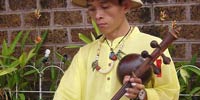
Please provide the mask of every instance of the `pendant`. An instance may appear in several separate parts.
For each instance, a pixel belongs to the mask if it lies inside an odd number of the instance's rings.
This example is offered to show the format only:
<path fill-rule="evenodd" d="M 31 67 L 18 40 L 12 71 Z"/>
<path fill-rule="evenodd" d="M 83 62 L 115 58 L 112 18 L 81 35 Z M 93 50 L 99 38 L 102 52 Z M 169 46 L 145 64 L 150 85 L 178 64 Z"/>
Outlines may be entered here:
<path fill-rule="evenodd" d="M 101 68 L 101 67 L 97 65 L 95 68 L 98 72 Z"/>
<path fill-rule="evenodd" d="M 98 65 L 98 60 L 95 60 L 92 64 L 92 70 L 94 71 Z"/>
<path fill-rule="evenodd" d="M 111 60 L 116 61 L 117 59 L 117 55 L 112 51 L 111 50 L 109 57 Z"/>

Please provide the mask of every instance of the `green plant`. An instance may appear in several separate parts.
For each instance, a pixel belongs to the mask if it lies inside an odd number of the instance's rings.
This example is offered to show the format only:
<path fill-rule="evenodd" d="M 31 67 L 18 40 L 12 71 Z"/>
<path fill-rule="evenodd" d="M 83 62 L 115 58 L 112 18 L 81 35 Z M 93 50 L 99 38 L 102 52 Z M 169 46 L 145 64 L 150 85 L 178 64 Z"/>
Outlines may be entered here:
<path fill-rule="evenodd" d="M 177 68 L 177 74 L 178 76 L 181 89 L 180 90 L 180 94 L 182 94 L 185 96 L 180 96 L 180 99 L 183 100 L 193 100 L 194 96 L 196 95 L 200 96 L 200 84 L 198 83 L 200 80 L 200 68 L 196 66 L 195 67 L 196 58 L 197 60 L 197 55 L 194 55 L 190 62 L 189 63 L 185 62 L 180 63 L 176 64 Z"/>
<path fill-rule="evenodd" d="M 29 35 L 29 31 L 24 34 L 22 38 L 23 31 L 19 32 L 13 41 L 10 45 L 4 40 L 2 46 L 2 51 L 0 55 L 0 98 L 2 98 L 4 100 L 15 100 L 15 95 L 11 91 L 15 90 L 16 86 L 18 86 L 17 88 L 21 90 L 23 90 L 29 88 L 29 82 L 24 77 L 35 73 L 35 70 L 30 70 L 28 71 L 24 70 L 25 66 L 35 57 L 37 56 L 37 53 L 41 46 L 43 42 L 44 41 L 41 41 L 42 42 L 36 44 L 32 49 L 27 52 L 24 48 L 25 47 L 25 43 Z M 14 55 L 16 47 L 19 42 L 21 42 L 21 52 L 18 57 Z M 25 100 L 25 96 L 23 93 L 19 93 L 18 96 L 18 100 Z M 43 40 L 44 40 L 47 34 L 47 30 L 42 37 L 42 40 Z"/>

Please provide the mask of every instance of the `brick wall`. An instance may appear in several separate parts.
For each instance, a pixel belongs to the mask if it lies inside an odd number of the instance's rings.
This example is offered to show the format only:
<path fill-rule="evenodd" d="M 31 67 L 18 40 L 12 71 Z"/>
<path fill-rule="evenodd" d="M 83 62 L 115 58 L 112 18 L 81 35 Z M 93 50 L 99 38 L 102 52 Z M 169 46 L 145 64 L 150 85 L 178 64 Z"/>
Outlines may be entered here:
<path fill-rule="evenodd" d="M 41 51 L 40 52 L 42 53 L 46 47 L 53 51 L 57 51 L 62 54 L 69 54 L 72 58 L 77 50 L 63 48 L 70 44 L 77 44 L 82 45 L 83 43 L 79 40 L 78 35 L 79 32 L 88 34 L 93 30 L 89 20 L 86 14 L 86 9 L 85 9 L 72 5 L 69 0 L 0 0 L 0 45 L 5 38 L 8 42 L 11 42 L 15 36 L 18 31 L 23 30 L 31 30 L 30 40 L 27 44 L 27 46 L 31 46 L 36 36 L 42 34 L 45 30 L 49 30 L 49 34 Z M 154 35 L 158 36 L 162 36 L 166 32 L 171 20 L 177 20 L 178 25 L 182 26 L 183 30 L 182 30 L 178 40 L 174 42 L 175 49 L 173 49 L 172 56 L 175 61 L 187 61 L 191 59 L 192 55 L 200 51 L 200 0 L 142 0 L 146 1 L 144 6 L 141 9 L 133 10 L 127 15 L 129 21 L 132 25 L 136 25 L 140 27 L 141 31 Z M 169 17 L 165 22 L 160 22 L 159 17 L 160 11 L 162 11 L 165 10 Z M 35 9 L 41 9 L 41 15 L 38 25 L 34 18 L 33 15 Z M 56 60 L 55 54 L 51 57 Z M 198 56 L 200 57 L 200 52 Z"/>

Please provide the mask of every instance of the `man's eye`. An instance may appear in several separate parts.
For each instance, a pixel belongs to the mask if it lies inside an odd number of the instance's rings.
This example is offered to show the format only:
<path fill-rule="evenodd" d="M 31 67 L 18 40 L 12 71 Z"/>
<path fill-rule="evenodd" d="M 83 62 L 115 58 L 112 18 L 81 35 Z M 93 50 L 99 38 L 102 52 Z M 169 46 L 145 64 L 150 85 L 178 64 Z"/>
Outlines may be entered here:
<path fill-rule="evenodd" d="M 102 6 L 103 9 L 108 9 L 110 7 L 108 6 Z"/>
<path fill-rule="evenodd" d="M 90 7 L 92 8 L 88 8 L 89 11 L 95 11 L 97 9 Z"/>

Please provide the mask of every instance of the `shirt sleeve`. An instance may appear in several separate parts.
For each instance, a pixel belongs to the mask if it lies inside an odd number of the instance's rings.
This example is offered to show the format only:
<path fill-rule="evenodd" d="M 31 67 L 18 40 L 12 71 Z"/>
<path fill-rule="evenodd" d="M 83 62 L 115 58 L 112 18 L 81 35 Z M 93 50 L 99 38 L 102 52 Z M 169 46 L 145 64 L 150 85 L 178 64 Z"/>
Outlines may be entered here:
<path fill-rule="evenodd" d="M 68 69 L 64 74 L 62 78 L 61 79 L 60 83 L 55 93 L 54 98 L 53 100 L 81 100 L 82 87 L 84 78 L 84 74 L 83 73 L 85 72 L 83 72 L 81 64 L 83 64 L 81 60 L 80 59 L 80 53 L 77 53 L 74 57 L 71 64 Z"/>
<path fill-rule="evenodd" d="M 153 82 L 152 83 L 152 87 L 146 88 L 145 89 L 147 93 L 147 99 L 150 100 L 178 100 L 179 96 L 180 87 L 175 68 L 174 64 L 171 60 L 171 63 L 167 65 L 163 64 L 162 65 L 161 69 L 162 75 L 159 77 L 155 75 L 154 76 Z M 169 53 L 167 49 L 165 52 L 165 55 L 171 58 Z"/>

